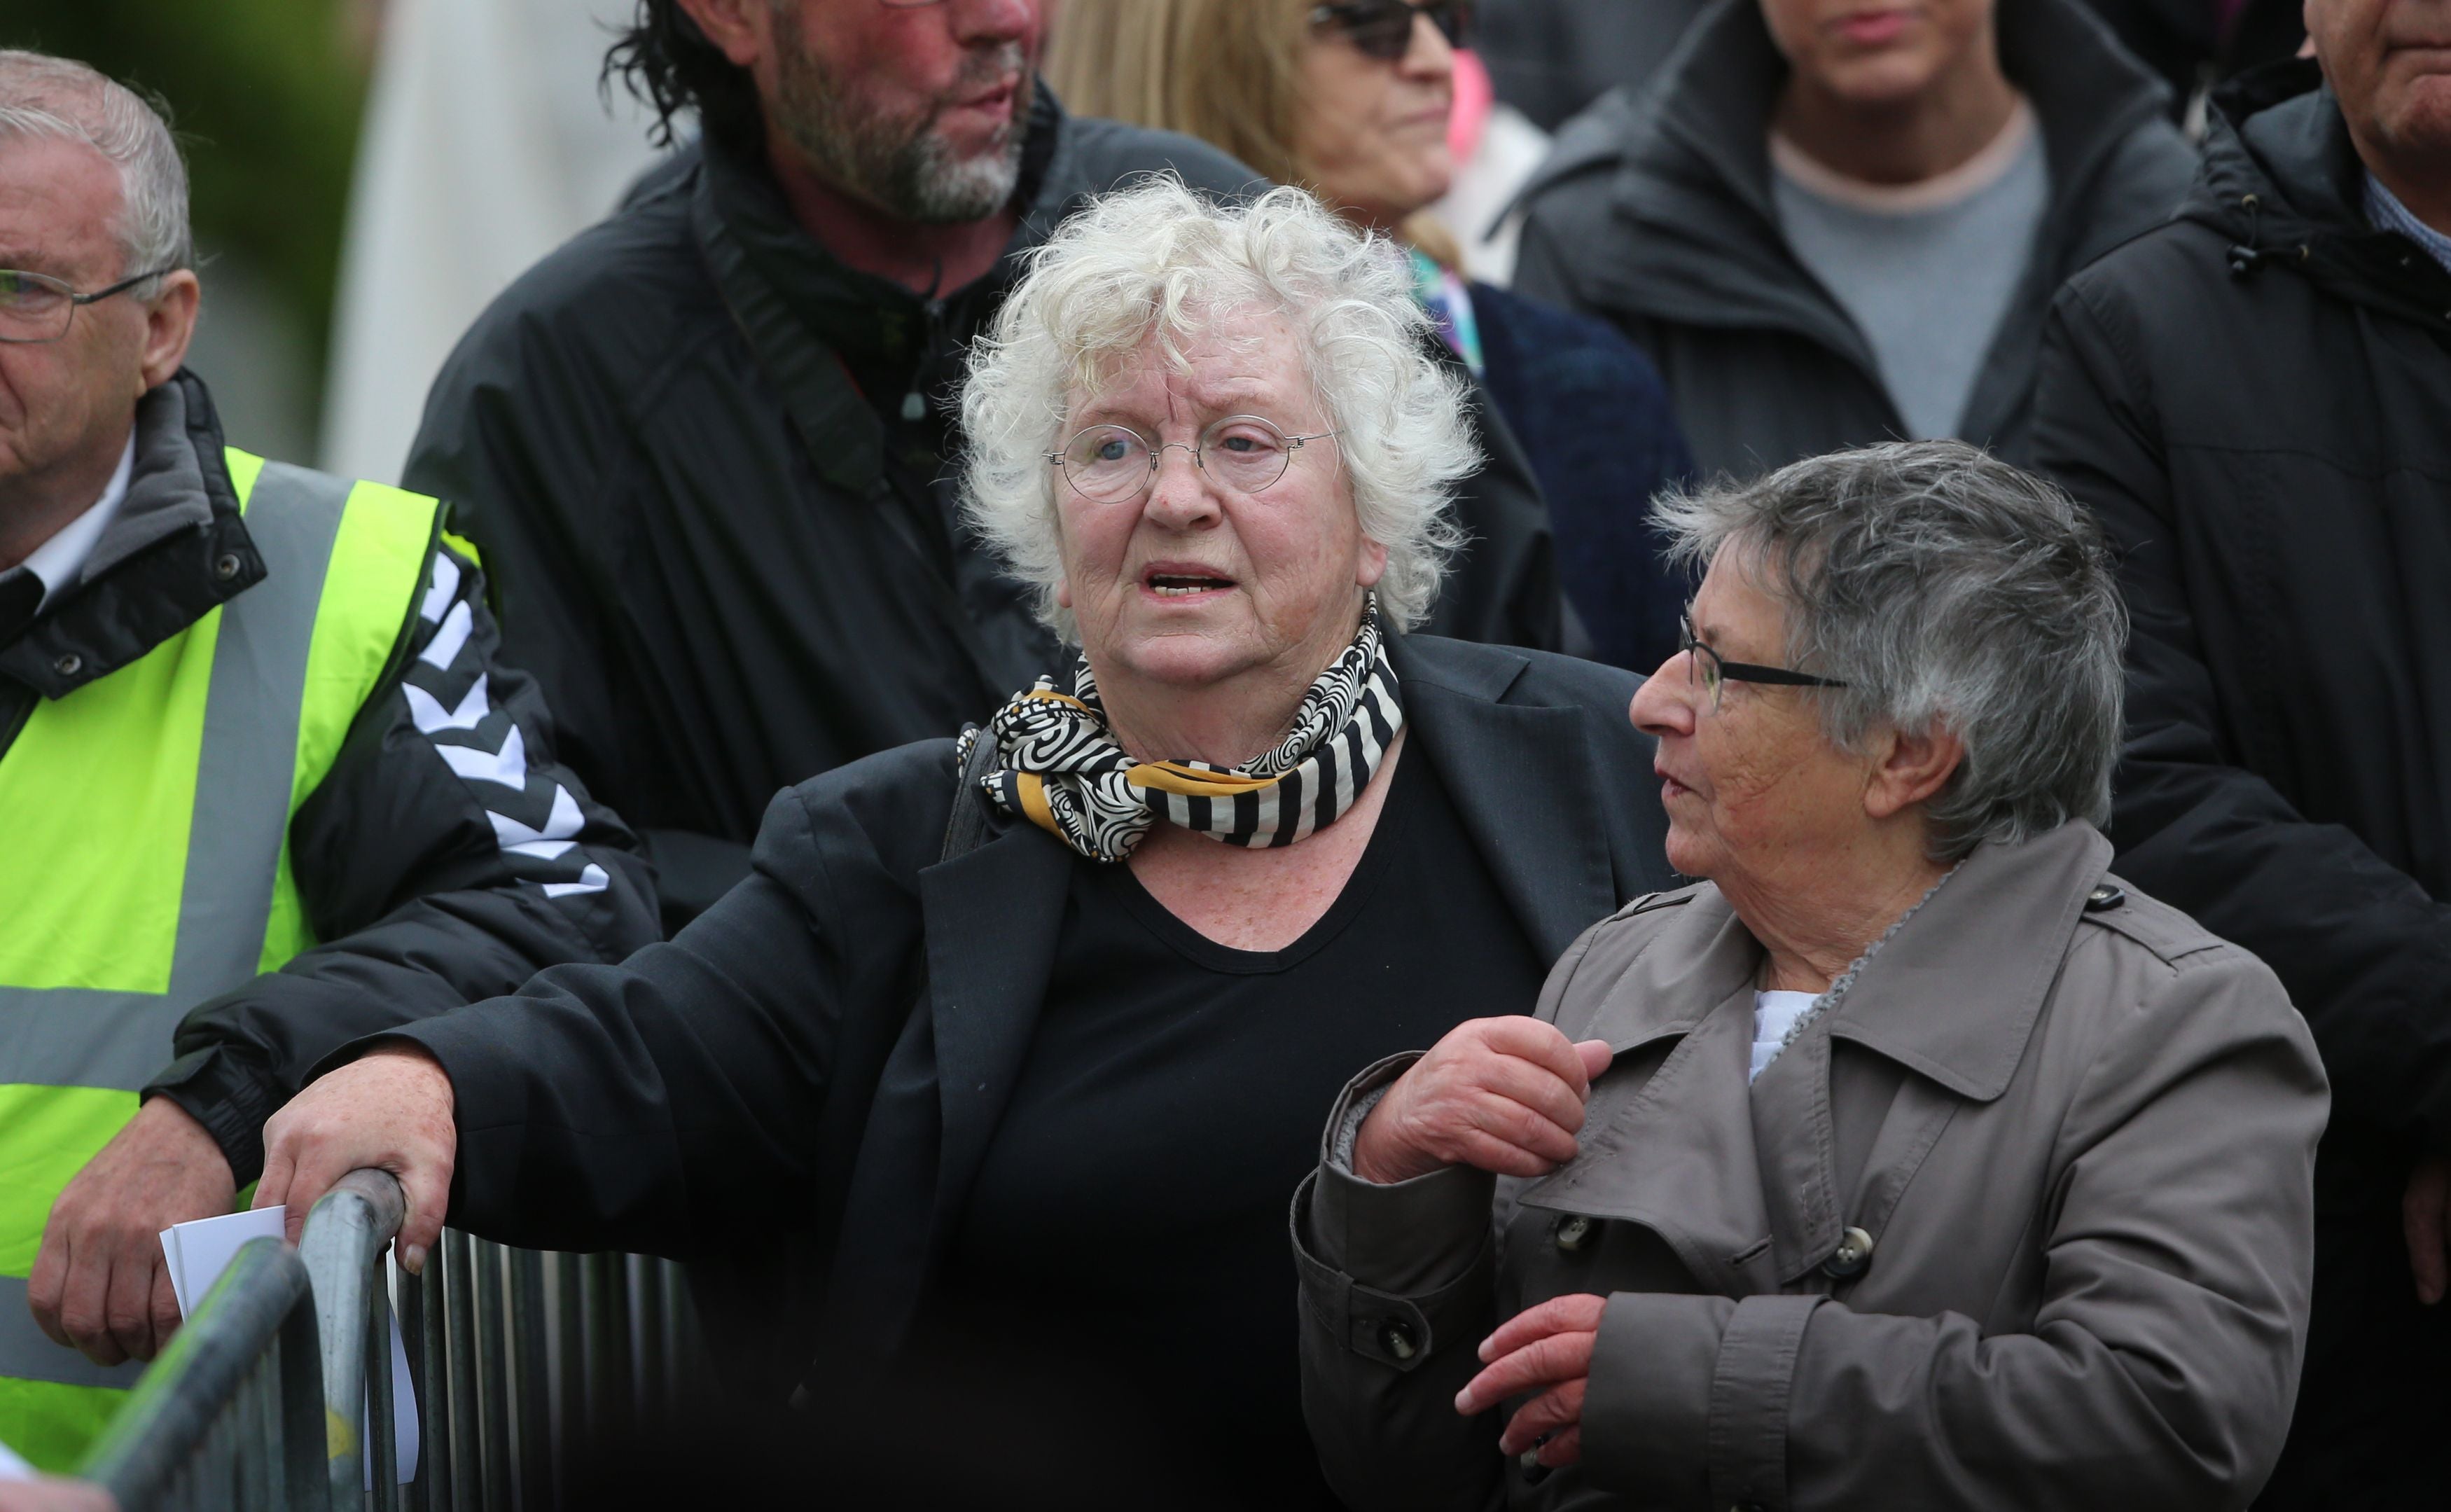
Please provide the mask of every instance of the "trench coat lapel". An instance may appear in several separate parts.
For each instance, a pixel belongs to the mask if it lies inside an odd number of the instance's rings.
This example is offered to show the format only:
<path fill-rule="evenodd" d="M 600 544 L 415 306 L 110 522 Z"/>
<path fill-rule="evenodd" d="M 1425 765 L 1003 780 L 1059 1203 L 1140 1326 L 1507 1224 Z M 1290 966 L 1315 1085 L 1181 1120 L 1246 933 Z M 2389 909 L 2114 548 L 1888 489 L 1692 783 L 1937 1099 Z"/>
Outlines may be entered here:
<path fill-rule="evenodd" d="M 1616 910 L 1619 903 L 1606 834 L 1591 815 L 1591 798 L 1602 781 L 1585 722 L 1596 716 L 1583 708 L 1507 705 L 1501 696 L 1531 663 L 1522 657 L 1480 657 L 1469 666 L 1450 661 L 1430 645 L 1396 636 L 1389 643 L 1408 725 L 1451 795 L 1469 835 L 1542 961 L 1556 961 L 1586 928 Z"/>
<path fill-rule="evenodd" d="M 1587 1023 L 1564 1026 L 1576 1038 L 1601 1037 L 1620 1057 L 1667 1038 L 1676 1041 L 1657 1070 L 1638 1088 L 1604 1075 L 1595 1090 L 1578 1158 L 1523 1191 L 1522 1205 L 1636 1223 L 1657 1232 L 1701 1286 L 1733 1296 L 1770 1288 L 1770 1213 L 1762 1191 L 1747 1071 L 1753 1030 L 1753 986 L 1760 949 L 1715 892 L 1687 902 L 1648 958 L 1618 982 Z"/>
<path fill-rule="evenodd" d="M 2016 846 L 1984 845 L 1860 971 L 1847 996 L 1747 1087 L 1758 946 L 1716 889 L 1699 890 L 1644 955 L 1570 1034 L 1605 1038 L 1619 1054 L 1672 1037 L 1678 1042 L 1647 1083 L 1630 1094 L 1598 1084 L 1578 1158 L 1523 1192 L 1523 1205 L 1637 1222 L 1658 1233 L 1701 1285 L 1738 1296 L 1796 1284 L 1833 1252 L 1846 1227 L 1862 1227 L 1877 1240 L 1906 1185 L 1961 1106 L 1999 1098 L 2010 1082 L 2111 847 L 2080 820 Z M 1847 1039 L 1912 1071 L 1896 1092 L 1853 1191 L 1837 1190 L 1831 1068 L 1833 1040 Z"/>

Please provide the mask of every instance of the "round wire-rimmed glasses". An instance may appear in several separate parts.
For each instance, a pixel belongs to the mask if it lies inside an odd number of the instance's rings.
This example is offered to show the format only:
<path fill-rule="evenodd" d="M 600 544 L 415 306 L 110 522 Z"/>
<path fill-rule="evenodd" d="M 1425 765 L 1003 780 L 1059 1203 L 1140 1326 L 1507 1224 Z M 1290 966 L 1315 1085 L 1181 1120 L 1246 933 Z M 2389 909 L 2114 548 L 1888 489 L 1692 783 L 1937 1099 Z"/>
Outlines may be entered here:
<path fill-rule="evenodd" d="M 0 269 L 0 344 L 38 344 L 59 341 L 68 334 L 76 309 L 131 290 L 150 279 L 158 278 L 176 269 L 167 266 L 129 277 L 92 292 L 81 292 L 62 279 L 28 270 Z"/>
<path fill-rule="evenodd" d="M 1046 454 L 1049 463 L 1061 469 L 1071 487 L 1084 498 L 1102 502 L 1120 502 L 1149 489 L 1167 449 L 1191 451 L 1195 465 L 1217 483 L 1243 494 L 1257 494 L 1275 484 L 1287 471 L 1293 453 L 1312 442 L 1335 437 L 1335 431 L 1291 436 L 1263 417 L 1233 414 L 1217 420 L 1204 429 L 1195 444 L 1153 442 L 1127 425 L 1094 423 L 1074 434 L 1060 451 Z"/>

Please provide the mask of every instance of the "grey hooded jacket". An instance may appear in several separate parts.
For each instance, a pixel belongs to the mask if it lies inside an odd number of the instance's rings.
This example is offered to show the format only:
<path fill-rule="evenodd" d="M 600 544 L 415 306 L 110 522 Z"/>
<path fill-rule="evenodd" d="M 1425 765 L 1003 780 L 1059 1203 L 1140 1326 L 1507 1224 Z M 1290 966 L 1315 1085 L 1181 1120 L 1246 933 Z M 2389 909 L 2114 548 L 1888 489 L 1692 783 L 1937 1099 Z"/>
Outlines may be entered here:
<path fill-rule="evenodd" d="M 1805 456 L 1901 437 L 1904 428 L 1863 332 L 1787 245 L 1772 202 L 1767 127 L 1788 71 L 1754 0 L 1721 0 L 1688 31 L 1677 52 L 1644 91 L 1618 88 L 1568 127 L 1530 189 L 1516 285 L 1523 293 L 1611 318 L 1652 356 L 1666 382 L 1701 473 L 1750 477 Z M 2196 155 L 2167 120 L 2167 89 L 2073 0 L 2024 0 L 1997 10 L 2001 65 L 2036 110 L 2052 187 L 2038 242 L 1968 402 L 1961 437 L 2023 461 L 2029 442 L 2031 384 L 2044 319 L 2051 295 L 2069 275 L 2121 242 L 2166 221 L 2192 182 Z"/>
<path fill-rule="evenodd" d="M 1516 1507 L 2243 1507 L 2268 1475 L 2291 1412 L 2307 1320 L 2312 1235 L 2311 1169 L 2328 1095 L 2308 1032 L 2269 970 L 2181 914 L 2106 877 L 2109 843 L 2074 820 L 2024 845 L 1985 844 L 1861 969 L 1853 987 L 1747 1087 L 1759 945 L 1711 884 L 1643 898 L 1586 933 L 1554 969 L 1538 1011 L 1576 1039 L 1605 1038 L 1617 1058 L 1594 1087 L 1576 1161 L 1531 1183 L 1455 1167 L 1401 1184 L 1373 1187 L 1329 1157 L 1294 1200 L 1306 1416 L 1332 1484 L 1356 1510 Z M 1553 1474 L 1500 1460 L 1498 1412 L 1466 1421 L 1452 1406 L 1497 1323 L 1562 1293 L 1608 1296 L 1582 1409 L 1582 1463 Z M 1344 1103 L 1402 1073 L 1403 1056 L 1357 1077 Z"/>

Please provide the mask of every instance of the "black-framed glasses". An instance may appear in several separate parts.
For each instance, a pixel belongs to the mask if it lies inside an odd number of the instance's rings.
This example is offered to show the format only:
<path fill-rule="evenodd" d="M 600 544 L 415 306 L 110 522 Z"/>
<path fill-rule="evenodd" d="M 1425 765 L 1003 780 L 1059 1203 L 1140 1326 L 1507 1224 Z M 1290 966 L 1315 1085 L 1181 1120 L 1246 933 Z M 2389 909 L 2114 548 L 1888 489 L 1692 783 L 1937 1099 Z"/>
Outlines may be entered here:
<path fill-rule="evenodd" d="M 105 300 L 176 269 L 168 266 L 135 275 L 95 291 L 81 293 L 70 285 L 50 275 L 24 270 L 0 269 L 0 343 L 29 344 L 55 342 L 68 335 L 76 308 Z"/>
<path fill-rule="evenodd" d="M 1837 688 L 1848 686 L 1844 681 L 1786 668 L 1725 660 L 1696 635 L 1689 612 L 1679 613 L 1679 651 L 1689 657 L 1689 681 L 1708 691 L 1714 714 L 1719 710 L 1725 681 L 1786 686 Z"/>
<path fill-rule="evenodd" d="M 1074 434 L 1060 451 L 1048 453 L 1049 463 L 1061 468 L 1074 491 L 1097 502 L 1119 502 L 1137 496 L 1150 487 L 1167 449 L 1190 450 L 1196 466 L 1219 484 L 1246 495 L 1262 492 L 1284 476 L 1294 453 L 1311 442 L 1331 438 L 1336 431 L 1291 436 L 1263 417 L 1232 414 L 1206 426 L 1195 444 L 1153 442 L 1128 427 L 1116 424 L 1092 424 Z"/>
<path fill-rule="evenodd" d="M 1310 15 L 1314 29 L 1334 30 L 1365 55 L 1384 63 L 1401 60 L 1411 49 L 1417 18 L 1427 17 L 1453 48 L 1468 46 L 1473 11 L 1472 0 L 1353 0 L 1316 5 Z"/>

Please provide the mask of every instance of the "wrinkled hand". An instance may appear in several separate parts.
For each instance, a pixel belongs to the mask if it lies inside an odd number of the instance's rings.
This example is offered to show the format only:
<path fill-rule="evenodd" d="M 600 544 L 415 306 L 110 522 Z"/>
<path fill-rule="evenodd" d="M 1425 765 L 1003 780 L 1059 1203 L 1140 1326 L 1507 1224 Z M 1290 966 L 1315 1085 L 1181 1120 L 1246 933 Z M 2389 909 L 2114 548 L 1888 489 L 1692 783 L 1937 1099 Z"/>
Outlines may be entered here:
<path fill-rule="evenodd" d="M 156 1096 L 78 1173 L 53 1205 L 27 1287 L 34 1320 L 48 1336 L 103 1365 L 153 1359 L 181 1324 L 181 1317 L 158 1234 L 172 1224 L 227 1214 L 237 1194 L 229 1164 L 214 1138 L 175 1101 Z"/>
<path fill-rule="evenodd" d="M 389 1171 L 401 1182 L 406 1209 L 397 1245 L 401 1267 L 419 1274 L 442 1227 L 456 1154 L 455 1099 L 450 1080 L 441 1065 L 422 1049 L 388 1045 L 322 1076 L 272 1117 L 265 1126 L 265 1165 L 253 1206 L 287 1203 L 286 1230 L 294 1245 L 310 1206 L 350 1170 L 368 1167 Z"/>
<path fill-rule="evenodd" d="M 1356 1138 L 1354 1171 L 1367 1181 L 1389 1185 L 1460 1163 L 1504 1175 L 1538 1177 L 1573 1159 L 1592 1080 L 1604 1071 L 1612 1056 L 1603 1041 L 1571 1042 L 1553 1025 L 1528 1016 L 1509 1015 L 1466 1022 L 1451 1031 L 1392 1085 L 1364 1121 Z"/>
<path fill-rule="evenodd" d="M 2446 1234 L 2451 1231 L 2451 1158 L 2431 1156 L 2419 1160 L 2404 1192 L 2402 1213 L 2404 1236 L 2419 1301 L 2430 1306 L 2441 1301 L 2451 1281 L 2451 1262 L 2446 1262 Z"/>
<path fill-rule="evenodd" d="M 1474 1417 L 1510 1397 L 1539 1392 L 1509 1419 L 1499 1443 L 1501 1453 L 1513 1456 L 1538 1445 L 1539 1463 L 1556 1468 L 1579 1462 L 1581 1417 L 1591 1365 L 1606 1299 L 1598 1295 L 1578 1294 L 1556 1297 L 1518 1315 L 1482 1343 L 1478 1353 L 1486 1367 L 1457 1396 L 1458 1413 Z"/>

